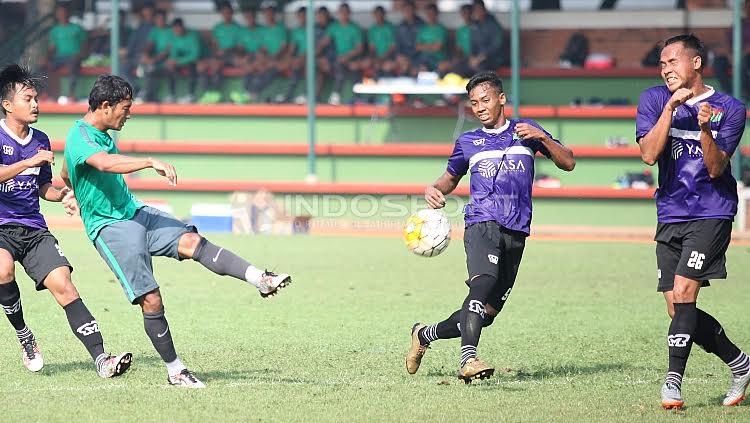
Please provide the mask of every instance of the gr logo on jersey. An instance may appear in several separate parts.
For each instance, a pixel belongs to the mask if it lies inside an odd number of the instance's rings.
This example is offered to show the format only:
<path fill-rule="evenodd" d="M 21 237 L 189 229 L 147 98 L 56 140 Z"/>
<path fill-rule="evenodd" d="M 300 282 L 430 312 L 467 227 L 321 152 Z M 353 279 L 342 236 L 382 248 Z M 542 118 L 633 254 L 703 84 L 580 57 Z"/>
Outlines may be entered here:
<path fill-rule="evenodd" d="M 673 335 L 668 335 L 668 345 L 671 347 L 686 347 L 687 343 L 690 339 L 690 334 L 677 334 Z"/>

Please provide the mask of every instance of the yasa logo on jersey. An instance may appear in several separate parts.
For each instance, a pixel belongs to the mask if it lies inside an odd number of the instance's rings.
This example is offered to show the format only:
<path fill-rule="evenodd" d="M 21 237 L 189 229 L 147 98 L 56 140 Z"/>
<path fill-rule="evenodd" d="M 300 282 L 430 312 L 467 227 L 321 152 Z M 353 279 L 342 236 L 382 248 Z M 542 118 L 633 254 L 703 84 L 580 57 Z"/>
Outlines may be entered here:
<path fill-rule="evenodd" d="M 499 166 L 499 170 L 506 172 L 525 172 L 526 170 L 525 166 L 522 160 L 518 159 L 506 159 L 501 161 Z"/>
<path fill-rule="evenodd" d="M 712 108 L 711 113 L 710 122 L 718 123 L 721 119 L 723 116 L 723 109 L 721 108 Z"/>
<path fill-rule="evenodd" d="M 13 155 L 14 153 L 14 149 L 12 146 L 4 145 L 3 146 L 3 154 L 6 155 Z"/>
<path fill-rule="evenodd" d="M 0 192 L 4 193 L 8 193 L 16 191 L 31 190 L 38 190 L 38 187 L 35 181 L 18 181 L 14 179 L 11 179 L 1 184 L 0 185 Z"/>
<path fill-rule="evenodd" d="M 482 177 L 487 178 L 491 178 L 495 176 L 497 172 L 497 168 L 495 164 L 490 160 L 482 160 L 477 166 L 477 170 Z"/>
<path fill-rule="evenodd" d="M 683 146 L 681 142 L 677 140 L 673 140 L 672 143 L 672 158 L 675 160 L 679 159 L 683 152 Z"/>
<path fill-rule="evenodd" d="M 686 143 L 686 147 L 689 155 L 692 157 L 702 157 L 703 153 L 702 149 L 700 145 L 694 145 L 690 143 Z"/>
<path fill-rule="evenodd" d="M 481 138 L 479 139 L 473 140 L 473 145 L 477 146 L 481 146 L 485 145 L 486 140 L 485 138 Z"/>

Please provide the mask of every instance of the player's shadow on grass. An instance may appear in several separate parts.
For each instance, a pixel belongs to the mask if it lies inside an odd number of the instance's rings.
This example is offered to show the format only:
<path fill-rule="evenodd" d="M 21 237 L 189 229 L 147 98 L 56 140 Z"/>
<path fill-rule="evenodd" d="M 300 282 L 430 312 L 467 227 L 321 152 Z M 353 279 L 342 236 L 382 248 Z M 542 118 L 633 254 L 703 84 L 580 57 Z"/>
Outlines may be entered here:
<path fill-rule="evenodd" d="M 537 380 L 575 376 L 584 376 L 602 373 L 613 372 L 622 372 L 633 368 L 633 366 L 625 363 L 600 363 L 598 364 L 581 366 L 576 364 L 569 364 L 553 365 L 545 367 L 533 369 L 504 369 L 504 372 L 515 376 L 515 379 L 520 381 L 529 380 Z"/>
<path fill-rule="evenodd" d="M 248 381 L 254 381 L 268 383 L 291 384 L 315 384 L 315 382 L 297 378 L 286 378 L 277 376 L 273 376 L 274 371 L 270 369 L 242 369 L 240 370 L 223 370 L 201 371 L 196 371 L 196 375 L 202 379 L 207 383 L 213 381 L 232 381 L 234 382 L 243 380 Z"/>
<path fill-rule="evenodd" d="M 73 361 L 71 362 L 51 362 L 45 363 L 42 374 L 46 376 L 53 376 L 60 373 L 66 373 L 82 371 L 96 371 L 92 361 Z M 163 362 L 158 357 L 146 356 L 136 356 L 133 358 L 132 369 L 141 365 L 146 366 L 154 366 L 156 365 L 163 366 Z"/>

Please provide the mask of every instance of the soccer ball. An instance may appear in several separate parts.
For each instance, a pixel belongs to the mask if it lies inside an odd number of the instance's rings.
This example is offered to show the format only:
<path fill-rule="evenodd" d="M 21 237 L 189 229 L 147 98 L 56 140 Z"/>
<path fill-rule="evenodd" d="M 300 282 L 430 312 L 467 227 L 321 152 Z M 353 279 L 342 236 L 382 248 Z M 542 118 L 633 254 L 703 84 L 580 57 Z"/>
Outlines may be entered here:
<path fill-rule="evenodd" d="M 408 218 L 403 232 L 404 240 L 408 249 L 417 255 L 425 257 L 433 257 L 439 255 L 448 247 L 450 240 L 451 226 L 449 220 L 443 211 L 439 209 L 423 209 L 412 215 Z"/>

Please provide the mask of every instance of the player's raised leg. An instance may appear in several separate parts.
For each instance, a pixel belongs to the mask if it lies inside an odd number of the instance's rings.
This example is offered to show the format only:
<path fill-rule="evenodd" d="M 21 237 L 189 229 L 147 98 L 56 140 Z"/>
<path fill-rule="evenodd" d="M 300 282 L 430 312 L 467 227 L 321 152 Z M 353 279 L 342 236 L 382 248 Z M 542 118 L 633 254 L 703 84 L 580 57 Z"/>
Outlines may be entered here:
<path fill-rule="evenodd" d="M 34 335 L 25 323 L 19 289 L 15 280 L 14 261 L 9 252 L 4 249 L 0 249 L 0 300 L 4 313 L 15 330 L 18 339 L 22 348 L 22 362 L 27 369 L 34 372 L 40 371 L 44 364 L 43 357 L 36 342 Z"/>
<path fill-rule="evenodd" d="M 262 271 L 231 251 L 214 244 L 195 232 L 189 232 L 180 237 L 178 249 L 181 258 L 191 258 L 216 274 L 230 276 L 247 282 L 256 287 L 263 298 L 275 295 L 278 291 L 291 283 L 291 276 L 287 274 L 278 274 L 268 271 Z"/>

